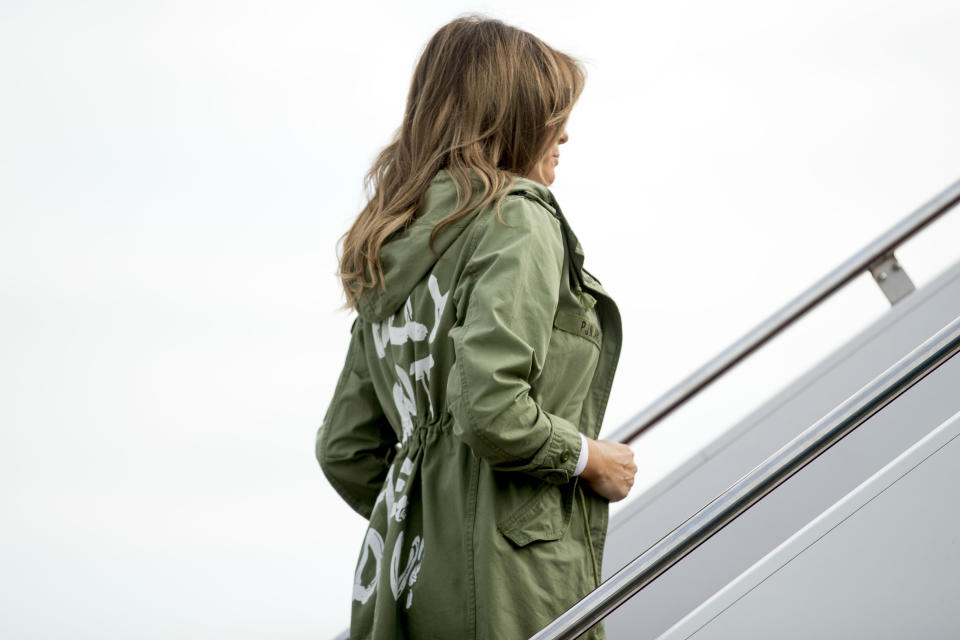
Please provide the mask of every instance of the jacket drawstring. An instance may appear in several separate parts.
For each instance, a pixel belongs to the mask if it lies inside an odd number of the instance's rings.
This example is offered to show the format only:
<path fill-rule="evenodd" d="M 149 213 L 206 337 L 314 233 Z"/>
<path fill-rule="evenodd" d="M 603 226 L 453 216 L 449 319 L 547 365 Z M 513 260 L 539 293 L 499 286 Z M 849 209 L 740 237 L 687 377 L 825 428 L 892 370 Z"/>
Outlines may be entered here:
<path fill-rule="evenodd" d="M 576 487 L 576 491 L 578 495 L 580 507 L 583 517 L 584 527 L 584 531 L 590 554 L 595 581 L 595 587 L 600 586 L 600 569 L 598 565 L 595 549 L 593 543 L 585 499 L 582 488 L 578 483 Z"/>

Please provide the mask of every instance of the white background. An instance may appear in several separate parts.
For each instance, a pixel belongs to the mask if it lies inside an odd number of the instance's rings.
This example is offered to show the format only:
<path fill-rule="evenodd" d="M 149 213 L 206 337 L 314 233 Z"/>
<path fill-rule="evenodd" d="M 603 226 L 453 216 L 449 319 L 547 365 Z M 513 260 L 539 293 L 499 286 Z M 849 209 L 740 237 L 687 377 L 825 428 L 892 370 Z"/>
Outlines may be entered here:
<path fill-rule="evenodd" d="M 0 635 L 12 638 L 329 638 L 347 624 L 353 571 L 364 524 L 327 485 L 314 458 L 314 438 L 343 362 L 352 315 L 336 310 L 343 300 L 335 277 L 337 241 L 362 206 L 362 175 L 400 121 L 412 66 L 430 34 L 458 14 L 475 9 L 527 29 L 587 64 L 588 84 L 570 123 L 554 190 L 584 247 L 588 265 L 620 304 L 626 337 L 604 429 L 611 430 L 960 176 L 960 3 L 918 1 L 520 2 L 55 2 L 6 0 L 0 4 L 0 614 Z M 886 300 L 865 275 L 755 358 L 637 442 L 638 488 L 647 485 L 886 310 Z M 919 286 L 959 258 L 960 214 L 952 214 L 897 252 Z"/>

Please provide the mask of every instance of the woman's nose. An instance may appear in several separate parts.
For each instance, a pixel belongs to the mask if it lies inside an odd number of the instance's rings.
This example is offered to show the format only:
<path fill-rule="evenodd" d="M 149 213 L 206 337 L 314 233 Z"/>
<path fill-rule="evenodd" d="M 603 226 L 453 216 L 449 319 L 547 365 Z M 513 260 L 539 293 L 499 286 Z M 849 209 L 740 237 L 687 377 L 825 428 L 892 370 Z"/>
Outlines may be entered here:
<path fill-rule="evenodd" d="M 569 137 L 566 131 L 564 130 L 561 136 L 558 141 L 558 144 L 563 144 L 567 142 Z"/>

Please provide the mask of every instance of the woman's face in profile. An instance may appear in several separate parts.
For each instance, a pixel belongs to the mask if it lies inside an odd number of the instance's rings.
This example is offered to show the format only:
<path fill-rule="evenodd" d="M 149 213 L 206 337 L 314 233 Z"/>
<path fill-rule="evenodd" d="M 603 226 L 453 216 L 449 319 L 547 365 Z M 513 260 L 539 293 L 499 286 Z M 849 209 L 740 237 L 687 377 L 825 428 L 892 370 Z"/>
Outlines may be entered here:
<path fill-rule="evenodd" d="M 555 176 L 555 168 L 559 161 L 560 152 L 558 146 L 568 141 L 568 136 L 565 129 L 559 138 L 551 145 L 526 177 L 549 187 L 554 182 Z"/>

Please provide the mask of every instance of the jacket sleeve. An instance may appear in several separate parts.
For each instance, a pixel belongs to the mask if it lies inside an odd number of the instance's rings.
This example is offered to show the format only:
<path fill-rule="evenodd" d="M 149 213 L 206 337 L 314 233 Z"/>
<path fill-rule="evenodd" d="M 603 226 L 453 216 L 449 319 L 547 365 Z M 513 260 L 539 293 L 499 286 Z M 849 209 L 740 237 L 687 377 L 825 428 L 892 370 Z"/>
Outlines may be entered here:
<path fill-rule="evenodd" d="M 532 382 L 539 378 L 550 342 L 563 272 L 564 249 L 559 221 L 540 205 L 518 196 L 506 196 L 500 213 L 511 229 L 496 219 L 492 212 L 472 231 L 467 260 L 453 293 L 458 319 L 448 333 L 454 344 L 455 360 L 447 380 L 448 410 L 454 415 L 454 432 L 480 457 L 497 470 L 522 471 L 557 484 L 567 483 L 573 475 L 582 445 L 578 428 L 569 421 L 544 410 L 530 394 Z"/>
<path fill-rule="evenodd" d="M 316 437 L 316 456 L 324 473 L 334 488 L 351 507 L 365 518 L 369 518 L 395 452 L 396 436 L 381 408 L 364 361 L 363 334 L 364 321 L 357 318 L 351 328 L 351 338 L 344 366 Z"/>

